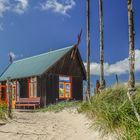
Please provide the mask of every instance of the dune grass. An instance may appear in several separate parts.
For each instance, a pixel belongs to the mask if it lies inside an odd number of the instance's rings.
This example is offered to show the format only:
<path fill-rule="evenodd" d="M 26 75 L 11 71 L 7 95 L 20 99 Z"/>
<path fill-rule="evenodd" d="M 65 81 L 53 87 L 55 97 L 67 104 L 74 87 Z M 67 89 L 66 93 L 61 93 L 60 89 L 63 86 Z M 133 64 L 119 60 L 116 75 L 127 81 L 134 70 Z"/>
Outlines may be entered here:
<path fill-rule="evenodd" d="M 140 140 L 140 125 L 137 121 L 130 103 L 127 96 L 127 89 L 123 86 L 115 86 L 113 87 L 108 89 L 101 94 L 95 96 L 91 98 L 91 104 L 87 103 L 89 102 L 84 102 L 81 106 L 79 110 L 79 112 L 83 112 L 87 114 L 87 116 L 94 120 L 92 126 L 102 132 L 102 134 L 110 134 L 115 133 L 118 135 L 118 139 L 129 140 Z M 140 87 L 137 87 L 137 90 L 133 100 L 135 105 L 138 110 L 139 114 L 140 112 Z"/>
<path fill-rule="evenodd" d="M 58 102 L 60 103 L 50 105 L 45 108 L 36 110 L 36 111 L 43 112 L 49 112 L 47 111 L 57 113 L 65 109 L 70 108 L 78 108 L 80 106 L 81 102 L 79 101 L 61 101 L 63 102 Z"/>

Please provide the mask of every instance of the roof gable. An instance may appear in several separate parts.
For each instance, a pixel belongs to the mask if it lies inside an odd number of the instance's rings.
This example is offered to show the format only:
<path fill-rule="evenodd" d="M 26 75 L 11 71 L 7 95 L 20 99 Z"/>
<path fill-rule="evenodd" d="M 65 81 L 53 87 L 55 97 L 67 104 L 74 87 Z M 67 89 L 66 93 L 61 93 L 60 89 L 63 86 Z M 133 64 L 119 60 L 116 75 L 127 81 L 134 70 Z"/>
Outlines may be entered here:
<path fill-rule="evenodd" d="M 74 76 L 78 77 L 82 77 L 84 81 L 85 79 L 86 81 L 86 72 L 85 67 L 82 60 L 79 50 L 80 49 L 77 49 L 75 54 L 73 58 L 72 55 L 75 48 L 73 46 L 73 50 L 71 51 L 70 51 L 60 59 L 45 72 L 44 74 L 50 73 L 54 73 L 60 75 L 71 76 L 76 77 Z"/>
<path fill-rule="evenodd" d="M 40 75 L 44 72 L 54 64 L 62 57 L 68 52 L 72 49 L 72 46 L 69 47 L 53 51 L 46 53 L 31 57 L 16 61 L 13 62 L 0 77 L 0 81 L 3 81 L 7 79 L 7 77 L 11 77 L 11 79 L 16 79 L 26 77 L 28 77 Z"/>

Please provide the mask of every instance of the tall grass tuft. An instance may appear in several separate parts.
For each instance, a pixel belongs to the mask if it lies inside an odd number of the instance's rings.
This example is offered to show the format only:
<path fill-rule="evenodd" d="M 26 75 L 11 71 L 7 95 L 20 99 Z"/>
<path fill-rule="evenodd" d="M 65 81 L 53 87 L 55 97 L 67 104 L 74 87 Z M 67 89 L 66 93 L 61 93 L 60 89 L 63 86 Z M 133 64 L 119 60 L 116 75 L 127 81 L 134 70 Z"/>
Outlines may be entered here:
<path fill-rule="evenodd" d="M 110 134 L 115 133 L 118 135 L 118 139 L 131 140 L 140 140 L 140 125 L 137 121 L 130 103 L 127 96 L 127 91 L 126 87 L 122 86 L 115 86 L 113 87 L 108 89 L 102 92 L 104 93 L 96 95 L 95 96 L 91 98 L 91 104 L 87 103 L 89 102 L 84 102 L 81 106 L 79 110 L 79 112 L 85 112 L 92 120 L 93 118 L 93 122 L 92 126 L 102 132 L 102 134 Z M 137 87 L 137 90 L 135 95 L 133 99 L 135 105 L 138 110 L 139 114 L 140 112 L 140 87 Z"/>

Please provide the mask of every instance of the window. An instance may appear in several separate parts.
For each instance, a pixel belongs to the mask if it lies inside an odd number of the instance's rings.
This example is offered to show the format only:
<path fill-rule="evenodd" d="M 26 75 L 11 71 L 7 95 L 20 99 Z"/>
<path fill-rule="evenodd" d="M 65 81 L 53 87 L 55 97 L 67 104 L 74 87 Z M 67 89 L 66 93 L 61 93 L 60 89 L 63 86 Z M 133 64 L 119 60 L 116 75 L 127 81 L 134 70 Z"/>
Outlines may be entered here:
<path fill-rule="evenodd" d="M 72 86 L 71 78 L 70 77 L 60 76 L 59 79 L 59 98 L 62 99 L 68 99 L 72 98 L 72 90 L 71 86 Z"/>
<path fill-rule="evenodd" d="M 59 84 L 59 96 L 60 98 L 64 98 L 64 92 L 65 92 L 64 88 L 64 84 L 65 83 L 61 82 Z"/>
<path fill-rule="evenodd" d="M 29 96 L 30 98 L 37 97 L 37 78 L 35 77 L 36 78 L 31 78 L 29 84 Z"/>

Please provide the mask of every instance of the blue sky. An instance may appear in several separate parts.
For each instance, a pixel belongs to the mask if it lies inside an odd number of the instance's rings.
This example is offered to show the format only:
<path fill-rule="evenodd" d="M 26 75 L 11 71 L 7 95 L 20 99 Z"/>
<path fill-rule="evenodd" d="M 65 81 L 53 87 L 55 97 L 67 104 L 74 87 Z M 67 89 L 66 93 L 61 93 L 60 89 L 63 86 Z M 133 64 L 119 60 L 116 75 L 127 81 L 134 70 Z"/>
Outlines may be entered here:
<path fill-rule="evenodd" d="M 0 66 L 0 73 L 8 64 L 8 56 L 9 52 L 13 52 L 18 60 L 27 57 L 64 47 L 69 46 L 75 43 L 77 39 L 77 35 L 82 27 L 83 29 L 82 41 L 79 47 L 84 63 L 86 60 L 86 0 L 0 0 Z M 105 58 L 105 64 L 106 80 L 109 85 L 115 82 L 114 74 L 118 73 L 121 81 L 127 81 L 128 77 L 128 63 L 127 59 L 128 57 L 128 45 L 127 4 L 127 0 L 104 0 L 103 6 L 104 18 L 104 36 Z M 92 81 L 94 84 L 96 80 L 99 79 L 99 36 L 99 11 L 98 0 L 91 0 L 91 18 L 90 16 L 91 24 L 91 67 Z M 140 1 L 138 0 L 133 0 L 133 5 L 135 13 L 135 29 L 136 37 L 135 35 L 136 55 L 136 80 L 139 81 L 140 79 L 140 38 L 140 7 L 139 9 Z"/>

